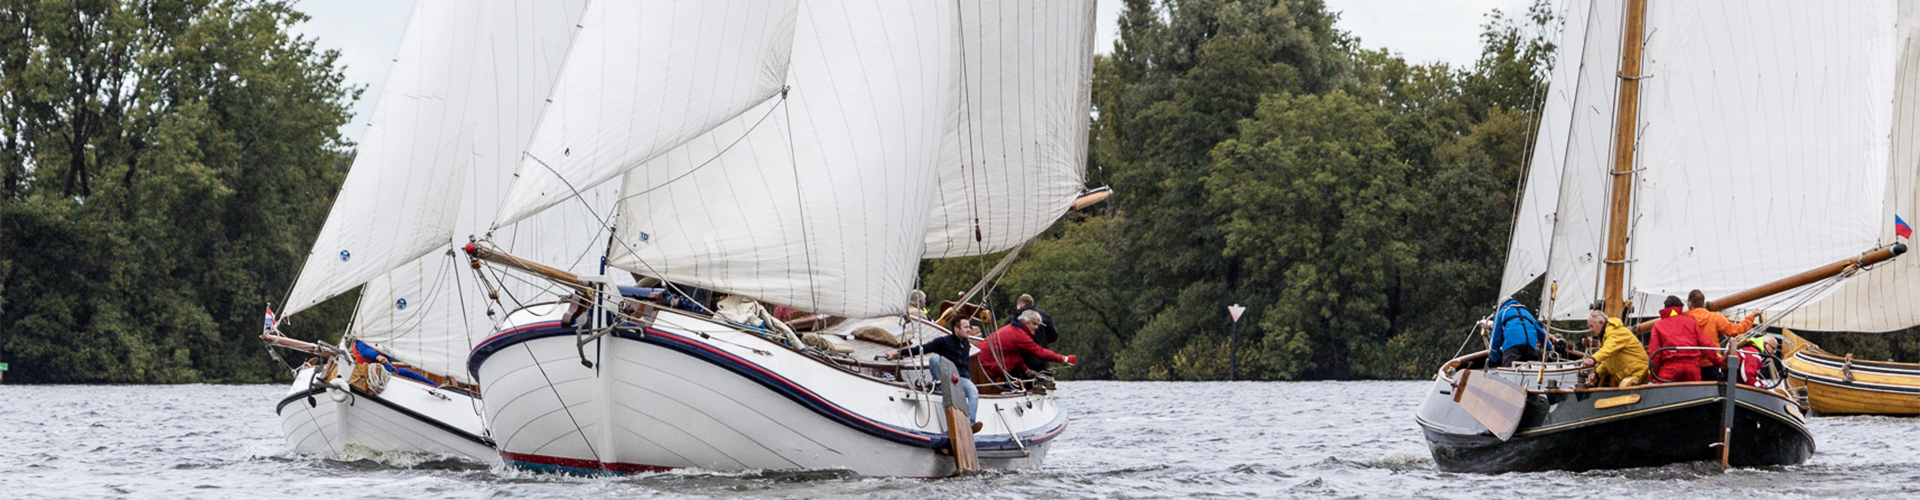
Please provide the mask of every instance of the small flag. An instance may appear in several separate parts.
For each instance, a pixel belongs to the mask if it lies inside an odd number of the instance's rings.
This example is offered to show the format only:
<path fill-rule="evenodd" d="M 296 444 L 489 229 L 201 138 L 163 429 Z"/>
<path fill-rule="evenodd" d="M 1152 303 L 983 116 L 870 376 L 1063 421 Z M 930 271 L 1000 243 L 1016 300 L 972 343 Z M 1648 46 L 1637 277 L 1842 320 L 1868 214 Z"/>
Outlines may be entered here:
<path fill-rule="evenodd" d="M 1898 237 L 1903 238 L 1910 238 L 1913 231 L 1911 227 L 1902 219 L 1896 214 L 1895 223 L 1895 232 Z"/>
<path fill-rule="evenodd" d="M 276 317 L 270 306 L 267 306 L 265 313 L 265 327 L 270 328 L 274 326 Z"/>

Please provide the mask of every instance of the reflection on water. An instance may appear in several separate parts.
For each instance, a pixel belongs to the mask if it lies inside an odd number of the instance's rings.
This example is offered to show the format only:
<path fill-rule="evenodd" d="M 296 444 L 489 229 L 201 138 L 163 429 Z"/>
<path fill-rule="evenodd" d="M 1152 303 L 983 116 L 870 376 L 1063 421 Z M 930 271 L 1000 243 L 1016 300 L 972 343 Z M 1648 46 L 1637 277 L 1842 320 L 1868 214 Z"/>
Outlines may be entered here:
<path fill-rule="evenodd" d="M 935 480 L 858 477 L 841 471 L 672 472 L 613 478 L 580 478 L 528 473 L 433 456 L 357 453 L 339 460 L 289 456 L 272 409 L 283 386 L 0 386 L 0 497 L 97 498 L 105 496 L 213 498 L 243 497 L 562 498 L 944 498 L 993 496 L 1011 498 L 1359 497 L 1364 498 L 1779 498 L 1896 497 L 1920 495 L 1920 453 L 1912 446 L 1920 420 L 1878 417 L 1815 418 L 1810 425 L 1820 445 L 1807 465 L 1719 472 L 1709 463 L 1614 471 L 1529 473 L 1492 476 L 1436 472 L 1412 416 L 1427 381 L 1401 382 L 1205 383 L 1063 382 L 1060 392 L 1073 420 L 1067 434 L 1055 441 L 1044 470 Z"/>

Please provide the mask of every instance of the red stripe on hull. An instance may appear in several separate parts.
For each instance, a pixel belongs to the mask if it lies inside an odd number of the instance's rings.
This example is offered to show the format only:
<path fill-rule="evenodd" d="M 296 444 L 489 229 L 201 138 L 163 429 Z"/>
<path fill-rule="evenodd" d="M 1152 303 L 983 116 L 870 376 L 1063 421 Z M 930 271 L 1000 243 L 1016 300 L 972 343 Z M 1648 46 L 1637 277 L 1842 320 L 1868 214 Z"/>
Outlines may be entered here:
<path fill-rule="evenodd" d="M 674 467 L 614 462 L 609 463 L 591 460 L 516 453 L 502 450 L 498 453 L 506 460 L 577 469 L 596 470 L 624 473 L 663 472 L 675 469 Z"/>

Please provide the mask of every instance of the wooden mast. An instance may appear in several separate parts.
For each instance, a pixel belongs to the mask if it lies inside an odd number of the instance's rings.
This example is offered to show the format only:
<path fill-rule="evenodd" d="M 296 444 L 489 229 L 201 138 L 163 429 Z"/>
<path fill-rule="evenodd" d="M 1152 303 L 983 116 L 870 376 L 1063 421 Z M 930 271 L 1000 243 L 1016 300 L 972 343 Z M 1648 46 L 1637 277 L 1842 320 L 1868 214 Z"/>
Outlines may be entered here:
<path fill-rule="evenodd" d="M 1620 80 L 1615 129 L 1612 193 L 1604 263 L 1604 310 L 1608 316 L 1621 317 L 1625 306 L 1625 276 L 1634 176 L 1634 154 L 1636 147 L 1638 88 L 1642 70 L 1641 64 L 1646 0 L 1629 0 L 1625 14 L 1625 29 L 1621 39 L 1622 57 L 1618 76 Z"/>

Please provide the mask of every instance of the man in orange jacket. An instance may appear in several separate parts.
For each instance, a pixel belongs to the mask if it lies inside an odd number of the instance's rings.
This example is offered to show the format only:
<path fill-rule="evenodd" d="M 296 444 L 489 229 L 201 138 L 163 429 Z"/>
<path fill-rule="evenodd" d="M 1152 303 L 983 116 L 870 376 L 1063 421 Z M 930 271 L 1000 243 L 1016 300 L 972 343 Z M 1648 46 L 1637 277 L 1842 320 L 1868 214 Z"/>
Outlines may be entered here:
<path fill-rule="evenodd" d="M 1707 309 L 1704 293 L 1696 289 L 1688 294 L 1686 315 L 1694 319 L 1699 327 L 1701 340 L 1705 346 L 1721 346 L 1724 338 L 1739 335 L 1750 329 L 1756 317 L 1750 315 L 1737 325 L 1722 315 Z M 1725 361 L 1722 353 L 1716 351 L 1704 355 L 1700 362 L 1701 380 L 1726 380 L 1724 372 Z"/>
<path fill-rule="evenodd" d="M 1678 297 L 1670 296 L 1665 299 L 1666 308 L 1660 310 L 1660 319 L 1653 325 L 1647 348 L 1652 356 L 1652 371 L 1659 380 L 1666 382 L 1700 381 L 1700 361 L 1709 351 L 1693 349 L 1678 349 L 1661 352 L 1661 349 L 1669 347 L 1712 347 L 1703 343 L 1699 325 L 1694 319 L 1682 313 L 1682 302 Z"/>

